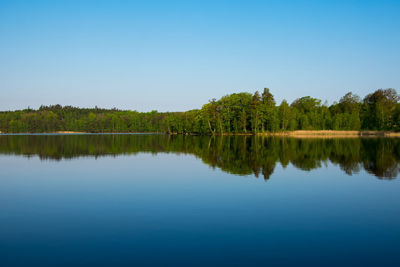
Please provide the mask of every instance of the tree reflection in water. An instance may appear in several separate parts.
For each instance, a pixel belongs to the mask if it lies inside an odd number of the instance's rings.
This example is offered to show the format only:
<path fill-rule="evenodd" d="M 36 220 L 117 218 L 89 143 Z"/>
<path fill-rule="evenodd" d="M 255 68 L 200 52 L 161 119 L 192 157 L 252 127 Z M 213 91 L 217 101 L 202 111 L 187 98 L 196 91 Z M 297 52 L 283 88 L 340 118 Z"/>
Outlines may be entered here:
<path fill-rule="evenodd" d="M 257 177 L 262 176 L 267 180 L 273 173 L 277 162 L 285 168 L 290 163 L 298 169 L 309 171 L 320 167 L 325 163 L 331 162 L 338 165 L 346 174 L 351 175 L 363 169 L 381 179 L 392 179 L 397 177 L 399 173 L 400 151 L 400 139 L 390 138 L 307 139 L 285 138 L 253 136 L 195 136 L 173 135 L 143 134 L 126 134 L 112 135 L 106 134 L 102 135 L 0 135 L 0 154 L 7 154 L 33 156 L 38 156 L 43 160 L 59 160 L 87 156 L 94 157 L 105 156 L 130 155 L 144 152 L 151 153 L 177 153 L 192 154 L 214 168 L 219 168 L 225 172 L 238 175 L 249 175 L 253 174 Z"/>

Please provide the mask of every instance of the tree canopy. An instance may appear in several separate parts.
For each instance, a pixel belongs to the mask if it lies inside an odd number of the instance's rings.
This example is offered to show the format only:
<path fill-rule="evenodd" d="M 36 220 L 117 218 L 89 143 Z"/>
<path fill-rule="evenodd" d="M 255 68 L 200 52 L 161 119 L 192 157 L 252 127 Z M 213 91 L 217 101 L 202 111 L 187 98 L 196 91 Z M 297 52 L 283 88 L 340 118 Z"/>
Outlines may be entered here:
<path fill-rule="evenodd" d="M 278 106 L 274 97 L 268 88 L 264 88 L 263 93 L 235 93 L 224 96 L 218 100 L 212 99 L 200 109 L 183 112 L 140 112 L 127 110 L 92 108 L 80 108 L 59 105 L 43 106 L 36 110 L 29 108 L 22 110 L 0 112 L 0 131 L 7 133 L 28 132 L 33 133 L 66 131 L 89 132 L 97 133 L 106 132 L 153 132 L 193 134 L 242 133 L 272 132 L 294 130 L 381 130 L 400 131 L 400 97 L 395 89 L 379 89 L 368 95 L 361 101 L 360 97 L 349 92 L 337 102 L 329 106 L 319 99 L 308 96 L 298 98 L 290 104 L 284 99 Z"/>

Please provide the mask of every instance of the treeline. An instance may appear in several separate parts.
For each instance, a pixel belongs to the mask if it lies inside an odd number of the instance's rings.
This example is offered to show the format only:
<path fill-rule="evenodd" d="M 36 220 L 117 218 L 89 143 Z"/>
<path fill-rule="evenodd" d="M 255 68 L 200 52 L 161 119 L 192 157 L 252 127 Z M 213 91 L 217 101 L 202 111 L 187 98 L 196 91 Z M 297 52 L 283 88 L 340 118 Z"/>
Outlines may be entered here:
<path fill-rule="evenodd" d="M 269 179 L 279 162 L 285 168 L 290 164 L 299 169 L 306 171 L 320 168 L 329 162 L 339 166 L 346 174 L 351 175 L 364 170 L 382 179 L 392 179 L 398 177 L 400 170 L 400 139 L 394 138 L 359 138 L 327 139 L 305 139 L 253 136 L 196 136 L 152 134 L 116 135 L 102 135 L 6 135 L 0 136 L 0 154 L 9 154 L 31 156 L 38 156 L 43 160 L 53 160 L 72 159 L 78 157 L 93 157 L 127 155 L 134 155 L 140 153 L 180 153 L 194 155 L 213 168 L 218 168 L 225 172 L 238 175 L 253 175 Z"/>
<path fill-rule="evenodd" d="M 152 132 L 206 134 L 229 133 L 251 133 L 302 130 L 373 130 L 400 131 L 400 97 L 395 89 L 380 89 L 362 98 L 349 92 L 338 101 L 329 106 L 319 99 L 308 96 L 297 99 L 290 104 L 284 99 L 278 106 L 269 89 L 265 88 L 261 94 L 257 90 L 254 94 L 246 93 L 236 93 L 225 96 L 218 100 L 214 99 L 210 101 L 199 110 L 192 110 L 185 112 L 148 112 L 126 111 L 116 109 L 80 108 L 56 105 L 50 106 L 42 106 L 36 110 L 28 108 L 24 110 L 0 112 L 0 131 L 8 133 L 27 132 L 35 133 L 65 131 L 88 132 L 98 133 L 105 132 Z"/>

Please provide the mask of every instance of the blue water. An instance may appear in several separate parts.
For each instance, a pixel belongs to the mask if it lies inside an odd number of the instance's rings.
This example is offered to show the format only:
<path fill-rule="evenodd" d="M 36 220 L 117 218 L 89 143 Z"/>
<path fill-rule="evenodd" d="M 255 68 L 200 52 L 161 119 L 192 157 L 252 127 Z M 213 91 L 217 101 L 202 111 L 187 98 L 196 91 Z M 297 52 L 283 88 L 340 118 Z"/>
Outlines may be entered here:
<path fill-rule="evenodd" d="M 177 153 L 140 153 L 136 154 L 98 157 L 91 156 L 57 160 L 41 159 L 37 156 L 0 155 L 0 266 L 173 266 L 250 265 L 353 266 L 400 266 L 399 246 L 400 238 L 400 179 L 382 180 L 362 169 L 351 177 L 330 161 L 325 161 L 321 167 L 307 171 L 296 168 L 290 163 L 285 169 L 278 163 L 268 182 L 251 174 L 243 176 L 231 174 L 203 163 L 196 155 Z"/>

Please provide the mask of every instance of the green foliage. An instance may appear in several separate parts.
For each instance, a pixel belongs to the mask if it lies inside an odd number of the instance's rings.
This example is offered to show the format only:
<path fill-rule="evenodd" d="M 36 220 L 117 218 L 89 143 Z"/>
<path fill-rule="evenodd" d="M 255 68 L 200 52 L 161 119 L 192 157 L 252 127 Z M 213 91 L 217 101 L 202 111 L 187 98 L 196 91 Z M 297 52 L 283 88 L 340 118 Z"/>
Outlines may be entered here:
<path fill-rule="evenodd" d="M 349 175 L 356 173 L 363 169 L 379 178 L 392 179 L 399 175 L 400 153 L 400 139 L 393 138 L 304 139 L 255 136 L 197 136 L 154 134 L 135 134 L 131 135 L 121 134 L 95 134 L 88 135 L 0 135 L 0 154 L 10 154 L 39 157 L 43 160 L 57 160 L 91 156 L 95 157 L 104 156 L 112 156 L 142 153 L 182 153 L 194 155 L 213 168 L 219 168 L 226 172 L 241 175 L 249 175 L 254 173 L 256 177 L 263 176 L 264 179 L 268 180 L 279 162 L 284 168 L 290 163 L 295 167 L 307 171 L 321 167 L 329 161 L 340 166 L 341 169 Z"/>
<path fill-rule="evenodd" d="M 155 132 L 188 134 L 247 133 L 270 132 L 293 130 L 324 130 L 328 129 L 337 130 L 385 130 L 400 131 L 400 111 L 399 96 L 394 89 L 380 89 L 366 96 L 362 102 L 358 96 L 350 92 L 341 98 L 339 103 L 335 103 L 330 106 L 321 104 L 321 100 L 308 96 L 296 99 L 290 106 L 285 100 L 277 107 L 274 97 L 268 88 L 264 88 L 263 93 L 236 93 L 224 96 L 220 100 L 212 99 L 199 110 L 192 110 L 185 112 L 169 112 L 161 113 L 156 111 L 148 112 L 126 111 L 113 109 L 63 107 L 59 105 L 49 106 L 42 106 L 37 110 L 30 109 L 0 112 L 0 131 L 8 133 L 35 133 L 65 131 L 100 133 L 109 132 Z"/>
<path fill-rule="evenodd" d="M 363 128 L 377 129 L 388 130 L 396 129 L 399 122 L 397 115 L 398 104 L 400 97 L 394 89 L 379 89 L 373 93 L 368 95 L 364 98 L 362 119 L 363 117 Z"/>

